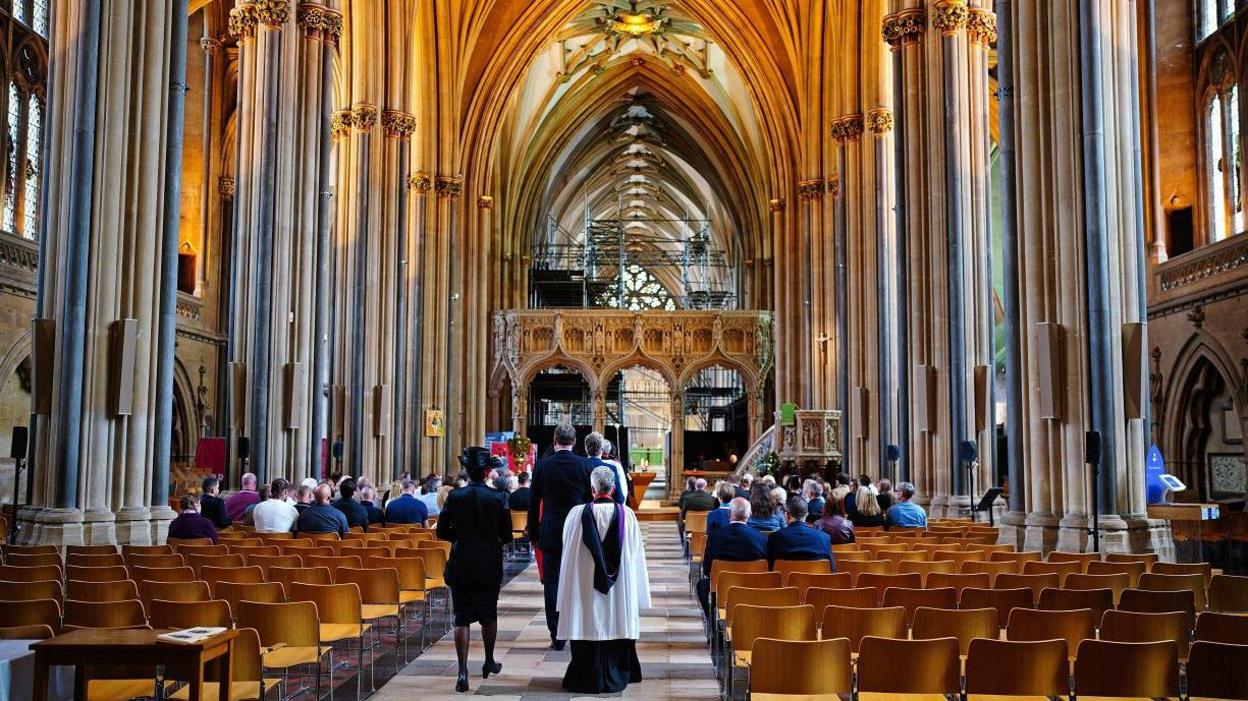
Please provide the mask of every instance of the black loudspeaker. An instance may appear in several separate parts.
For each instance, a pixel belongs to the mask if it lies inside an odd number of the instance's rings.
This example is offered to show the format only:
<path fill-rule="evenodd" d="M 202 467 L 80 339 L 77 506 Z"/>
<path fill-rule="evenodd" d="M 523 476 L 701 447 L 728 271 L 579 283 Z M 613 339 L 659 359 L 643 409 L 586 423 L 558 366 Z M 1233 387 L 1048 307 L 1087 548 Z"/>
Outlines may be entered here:
<path fill-rule="evenodd" d="M 896 461 L 900 459 L 900 450 L 898 446 L 894 444 L 888 444 L 886 447 L 886 460 L 891 461 Z"/>
<path fill-rule="evenodd" d="M 244 436 L 237 438 L 237 458 L 243 460 L 249 459 L 249 439 Z"/>
<path fill-rule="evenodd" d="M 978 454 L 978 447 L 977 442 L 966 440 L 960 443 L 959 454 L 959 459 L 964 463 L 971 463 L 977 460 Z"/>
<path fill-rule="evenodd" d="M 339 440 L 335 440 L 332 446 L 332 455 L 333 459 L 341 461 L 343 459 L 344 451 L 343 441 Z"/>
<path fill-rule="evenodd" d="M 1085 432 L 1085 464 L 1100 466 L 1102 458 L 1102 437 L 1099 431 L 1094 430 Z"/>
<path fill-rule="evenodd" d="M 14 426 L 12 430 L 10 457 L 16 460 L 27 458 L 28 428 L 24 426 Z"/>

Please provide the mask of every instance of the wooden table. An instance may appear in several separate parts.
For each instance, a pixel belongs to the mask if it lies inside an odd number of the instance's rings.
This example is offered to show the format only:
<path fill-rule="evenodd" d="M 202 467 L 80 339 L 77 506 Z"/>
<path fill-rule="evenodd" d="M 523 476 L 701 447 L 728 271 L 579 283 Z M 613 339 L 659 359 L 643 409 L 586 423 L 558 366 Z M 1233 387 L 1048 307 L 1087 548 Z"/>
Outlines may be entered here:
<path fill-rule="evenodd" d="M 53 666 L 76 666 L 75 698 L 85 699 L 91 668 L 129 666 L 164 666 L 165 678 L 190 682 L 190 700 L 199 701 L 203 696 L 204 669 L 207 662 L 218 661 L 221 680 L 228 680 L 220 685 L 220 701 L 229 701 L 233 643 L 238 634 L 233 628 L 199 643 L 168 643 L 156 640 L 158 635 L 169 631 L 141 629 L 84 629 L 71 631 L 53 638 L 33 643 L 30 647 L 35 653 L 34 688 L 33 701 L 46 701 L 49 668 Z"/>

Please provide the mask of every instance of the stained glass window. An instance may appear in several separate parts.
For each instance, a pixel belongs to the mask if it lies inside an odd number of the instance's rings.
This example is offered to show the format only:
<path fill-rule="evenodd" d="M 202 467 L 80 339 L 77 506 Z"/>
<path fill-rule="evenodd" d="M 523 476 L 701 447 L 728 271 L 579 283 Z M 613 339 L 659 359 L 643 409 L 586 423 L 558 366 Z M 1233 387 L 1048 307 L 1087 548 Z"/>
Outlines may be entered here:
<path fill-rule="evenodd" d="M 21 96 L 14 81 L 9 83 L 6 138 L 6 167 L 4 189 L 3 229 L 15 233 L 17 212 L 19 151 L 21 146 L 20 129 L 23 107 Z"/>
<path fill-rule="evenodd" d="M 11 2 L 13 15 L 18 21 L 25 23 L 29 23 L 29 16 L 27 12 L 27 0 L 12 0 Z"/>
<path fill-rule="evenodd" d="M 648 271 L 640 266 L 635 264 L 625 265 L 623 285 L 624 299 L 622 304 L 616 305 L 620 308 L 635 311 L 660 309 L 665 310 L 676 310 L 676 305 L 674 300 L 663 284 Z"/>
<path fill-rule="evenodd" d="M 46 38 L 48 37 L 48 21 L 49 19 L 48 0 L 31 0 L 33 13 L 32 24 L 32 28 L 40 35 Z"/>
<path fill-rule="evenodd" d="M 26 147 L 25 167 L 23 175 L 25 191 L 23 201 L 23 235 L 30 240 L 38 237 L 38 229 L 40 173 L 42 169 L 41 156 L 42 116 L 43 110 L 41 102 L 37 97 L 29 100 L 27 116 Z"/>
<path fill-rule="evenodd" d="M 1208 167 L 1207 178 L 1209 186 L 1210 222 L 1209 231 L 1212 242 L 1226 237 L 1226 219 L 1227 207 L 1225 181 L 1225 170 L 1228 165 L 1223 158 L 1223 130 L 1222 99 L 1220 95 L 1215 95 L 1211 100 L 1207 115 L 1207 153 Z"/>

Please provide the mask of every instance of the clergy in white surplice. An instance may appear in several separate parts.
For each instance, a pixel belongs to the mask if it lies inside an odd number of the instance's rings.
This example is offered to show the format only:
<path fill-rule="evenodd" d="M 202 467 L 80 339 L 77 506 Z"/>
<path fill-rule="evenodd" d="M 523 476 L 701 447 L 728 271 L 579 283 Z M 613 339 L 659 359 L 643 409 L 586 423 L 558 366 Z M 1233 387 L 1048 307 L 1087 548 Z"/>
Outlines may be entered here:
<path fill-rule="evenodd" d="M 641 532 L 635 514 L 612 497 L 617 478 L 611 467 L 597 467 L 591 473 L 592 503 L 575 507 L 570 511 L 563 530 L 563 549 L 557 605 L 559 614 L 558 638 L 571 641 L 572 658 L 563 681 L 563 688 L 574 693 L 594 694 L 619 692 L 629 684 L 641 681 L 641 671 L 636 652 L 636 642 L 640 635 L 640 610 L 651 606 L 647 569 Z"/>

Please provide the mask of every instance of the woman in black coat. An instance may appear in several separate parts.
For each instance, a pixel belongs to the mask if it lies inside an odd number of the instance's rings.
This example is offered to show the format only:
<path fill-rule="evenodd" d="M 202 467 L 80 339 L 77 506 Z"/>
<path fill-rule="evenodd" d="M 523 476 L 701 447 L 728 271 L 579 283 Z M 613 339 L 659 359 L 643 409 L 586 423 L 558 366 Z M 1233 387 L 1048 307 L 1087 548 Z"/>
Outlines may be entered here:
<path fill-rule="evenodd" d="M 459 667 L 456 692 L 468 692 L 467 658 L 469 646 L 469 626 L 476 621 L 481 627 L 486 659 L 482 669 L 483 678 L 501 672 L 501 664 L 494 661 L 493 654 L 497 632 L 497 608 L 503 573 L 503 545 L 512 541 L 512 523 L 505 492 L 490 489 L 484 482 L 486 474 L 502 464 L 483 447 L 468 447 L 461 453 L 459 460 L 468 472 L 469 484 L 450 493 L 440 513 L 436 528 L 438 538 L 453 543 L 447 565 L 445 579 L 451 591 L 455 621 L 455 644 Z"/>

